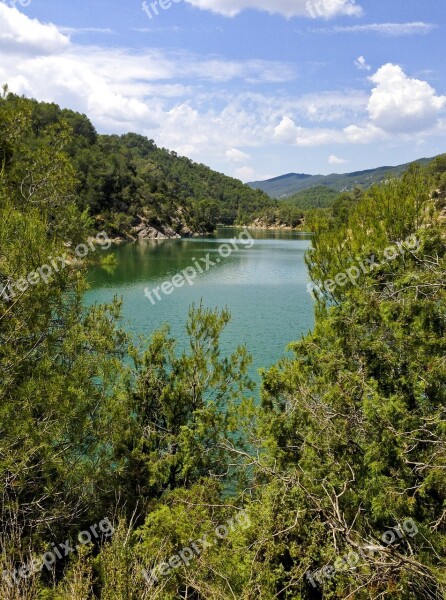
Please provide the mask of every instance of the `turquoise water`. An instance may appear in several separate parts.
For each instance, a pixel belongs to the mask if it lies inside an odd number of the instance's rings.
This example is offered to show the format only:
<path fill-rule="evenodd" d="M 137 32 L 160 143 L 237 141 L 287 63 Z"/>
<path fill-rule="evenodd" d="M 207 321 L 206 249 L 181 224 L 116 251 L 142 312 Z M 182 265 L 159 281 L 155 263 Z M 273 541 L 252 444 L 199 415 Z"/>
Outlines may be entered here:
<path fill-rule="evenodd" d="M 86 304 L 110 302 L 115 295 L 123 298 L 123 317 L 122 326 L 136 337 L 142 334 L 148 336 L 166 322 L 170 324 L 172 334 L 183 344 L 185 340 L 184 326 L 190 305 L 202 301 L 206 307 L 228 308 L 233 316 L 222 338 L 222 350 L 228 354 L 240 344 L 245 344 L 253 357 L 252 375 L 258 383 L 258 368 L 271 366 L 284 355 L 287 344 L 298 339 L 313 327 L 313 302 L 306 289 L 308 278 L 304 255 L 310 244 L 311 235 L 292 232 L 250 231 L 253 241 L 243 244 L 239 241 L 229 257 L 223 259 L 218 252 L 220 245 L 240 235 L 241 229 L 225 228 L 217 230 L 215 237 L 177 240 L 147 241 L 115 247 L 109 251 L 116 255 L 117 265 L 113 271 L 97 266 L 88 274 L 91 287 L 86 296 Z M 198 261 L 205 273 L 198 273 L 191 287 L 187 282 L 167 296 L 159 290 L 160 302 L 153 293 L 154 304 L 144 295 L 145 287 L 151 290 L 170 280 L 179 272 L 193 265 Z M 206 270 L 204 258 L 208 253 L 215 265 Z"/>

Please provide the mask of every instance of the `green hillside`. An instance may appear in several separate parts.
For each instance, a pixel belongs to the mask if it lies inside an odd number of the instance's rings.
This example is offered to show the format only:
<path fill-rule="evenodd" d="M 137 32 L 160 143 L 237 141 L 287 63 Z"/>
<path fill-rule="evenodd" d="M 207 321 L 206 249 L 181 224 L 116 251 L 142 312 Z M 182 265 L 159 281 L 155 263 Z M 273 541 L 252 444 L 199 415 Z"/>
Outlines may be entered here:
<path fill-rule="evenodd" d="M 28 153 L 48 142 L 49 131 L 66 133 L 58 143 L 70 160 L 76 176 L 76 201 L 79 209 L 88 211 L 98 226 L 115 235 L 123 235 L 128 233 L 143 220 L 146 225 L 161 231 L 168 231 L 170 235 L 188 235 L 213 231 L 218 223 L 229 225 L 250 223 L 260 210 L 267 208 L 273 204 L 268 196 L 261 191 L 255 190 L 238 180 L 214 171 L 203 164 L 199 164 L 166 149 L 157 147 L 153 140 L 134 133 L 122 135 L 99 135 L 87 117 L 70 110 L 62 109 L 57 105 L 28 100 L 6 92 L 5 97 L 0 99 L 0 120 L 19 107 L 30 114 L 33 130 L 26 140 L 24 152 Z"/>
<path fill-rule="evenodd" d="M 339 192 L 344 191 L 349 191 L 358 186 L 365 188 L 369 188 L 374 184 L 383 182 L 389 175 L 398 176 L 402 175 L 412 163 L 408 163 L 394 167 L 385 166 L 374 169 L 343 174 L 317 175 L 312 175 L 291 173 L 264 181 L 253 182 L 248 184 L 254 189 L 258 189 L 263 191 L 273 198 L 282 198 L 291 196 L 301 191 L 320 186 L 328 187 Z M 427 165 L 433 158 L 423 158 L 415 162 L 421 165 Z"/>
<path fill-rule="evenodd" d="M 319 208 L 327 208 L 333 205 L 336 199 L 339 195 L 338 191 L 331 188 L 321 185 L 315 187 L 306 189 L 291 196 L 286 199 L 288 203 L 292 204 L 303 210 L 309 210 Z"/>

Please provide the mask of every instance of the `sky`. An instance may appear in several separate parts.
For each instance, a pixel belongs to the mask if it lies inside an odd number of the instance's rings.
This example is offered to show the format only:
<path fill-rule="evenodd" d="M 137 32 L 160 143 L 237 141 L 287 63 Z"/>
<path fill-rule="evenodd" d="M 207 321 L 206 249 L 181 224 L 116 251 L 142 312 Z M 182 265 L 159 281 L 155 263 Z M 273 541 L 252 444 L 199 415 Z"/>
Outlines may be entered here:
<path fill-rule="evenodd" d="M 291 172 L 315 174 L 342 173 L 382 166 L 396 165 L 446 152 L 446 72 L 444 68 L 446 11 L 443 0 L 233 0 L 136 0 L 0 0 L 0 83 L 7 83 L 11 91 L 85 113 L 100 133 L 125 133 L 131 131 L 148 136 L 157 144 L 244 181 L 261 180 Z"/>

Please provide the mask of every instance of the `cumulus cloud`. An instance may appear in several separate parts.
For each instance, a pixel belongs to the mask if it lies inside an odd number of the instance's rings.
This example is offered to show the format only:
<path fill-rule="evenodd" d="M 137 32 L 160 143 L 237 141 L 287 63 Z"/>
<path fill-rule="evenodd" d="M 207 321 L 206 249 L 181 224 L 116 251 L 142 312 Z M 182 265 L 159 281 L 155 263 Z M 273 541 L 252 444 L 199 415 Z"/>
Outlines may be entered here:
<path fill-rule="evenodd" d="M 344 121 L 348 113 L 349 94 L 344 98 L 346 104 L 338 97 L 338 108 L 343 107 L 338 116 L 337 127 L 306 127 L 299 124 L 298 110 L 310 121 L 323 120 L 325 98 L 321 96 L 323 104 L 318 104 L 318 99 L 307 97 L 295 103 L 294 111 L 289 107 L 288 114 L 276 115 L 276 123 L 272 129 L 272 138 L 276 143 L 304 147 L 311 147 L 332 144 L 367 144 L 394 139 L 396 134 L 403 140 L 408 134 L 441 133 L 446 101 L 446 96 L 437 95 L 428 82 L 408 77 L 399 65 L 386 64 L 368 79 L 375 85 L 368 98 L 360 94 L 353 96 L 355 101 L 350 108 L 350 124 L 340 127 L 341 114 Z M 360 61 L 360 65 L 366 65 L 365 59 Z M 336 158 L 333 154 L 332 164 L 340 164 L 334 162 Z M 329 112 L 324 116 L 328 120 Z"/>
<path fill-rule="evenodd" d="M 349 160 L 341 158 L 335 155 L 330 155 L 328 159 L 328 164 L 333 165 L 338 165 L 345 164 L 349 163 Z"/>
<path fill-rule="evenodd" d="M 250 155 L 235 148 L 233 148 L 226 151 L 225 155 L 228 160 L 232 162 L 244 162 L 250 159 Z"/>
<path fill-rule="evenodd" d="M 437 96 L 435 90 L 425 81 L 411 78 L 406 75 L 400 66 L 389 63 L 381 67 L 370 79 L 376 86 L 372 91 L 368 105 L 368 109 L 372 123 L 385 131 L 399 133 L 408 133 L 426 130 L 435 126 L 438 122 L 443 109 L 446 103 L 446 96 Z"/>
<path fill-rule="evenodd" d="M 353 16 L 358 16 L 362 14 L 362 8 L 352 0 L 274 0 L 274 3 L 270 0 L 185 0 L 190 4 L 198 8 L 212 11 L 228 17 L 233 17 L 237 15 L 245 9 L 255 9 L 267 12 L 271 14 L 278 14 L 288 18 L 295 17 L 330 18 L 342 15 Z"/>
<path fill-rule="evenodd" d="M 397 135 L 430 130 L 441 120 L 445 101 L 427 82 L 411 79 L 397 65 L 385 65 L 372 76 L 369 93 L 350 89 L 297 96 L 276 85 L 274 94 L 259 91 L 258 82 L 293 81 L 296 76 L 293 67 L 279 62 L 252 60 L 238 61 L 174 51 L 163 51 L 149 48 L 136 53 L 124 48 L 103 48 L 76 44 L 53 25 L 42 24 L 3 5 L 0 0 L 0 44 L 5 46 L 0 63 L 0 83 L 8 83 L 12 91 L 86 113 L 101 132 L 120 133 L 135 131 L 155 139 L 158 144 L 221 169 L 227 167 L 243 180 L 268 178 L 250 167 L 249 148 L 270 146 L 271 142 L 303 148 L 337 144 L 364 144 L 395 139 Z M 222 85 L 236 80 L 237 86 Z M 330 160 L 341 160 L 334 153 Z M 288 4 L 278 2 L 281 10 Z"/>
<path fill-rule="evenodd" d="M 273 134 L 275 141 L 279 143 L 290 144 L 303 147 L 307 147 L 323 145 L 331 143 L 342 143 L 344 140 L 343 132 L 335 129 L 323 128 L 307 128 L 297 125 L 292 118 L 285 115 L 274 129 Z"/>
<path fill-rule="evenodd" d="M 370 71 L 371 70 L 371 66 L 367 64 L 366 59 L 363 57 L 365 56 L 359 56 L 355 61 L 355 66 L 360 70 Z"/>
<path fill-rule="evenodd" d="M 343 132 L 345 141 L 354 144 L 367 144 L 382 139 L 386 138 L 385 131 L 369 123 L 363 126 L 359 125 L 351 125 L 343 129 Z"/>
<path fill-rule="evenodd" d="M 14 8 L 7 7 L 5 4 L 0 3 L 0 48 L 3 53 L 10 53 L 30 55 L 46 55 L 59 53 L 69 46 L 69 38 L 61 33 L 54 24 L 42 24 L 36 19 L 31 19 Z"/>
<path fill-rule="evenodd" d="M 210 109 L 197 111 L 193 104 L 209 104 L 209 92 L 200 91 L 200 81 L 215 83 L 228 82 L 235 79 L 255 82 L 288 81 L 296 76 L 289 66 L 278 62 L 257 60 L 237 61 L 202 57 L 180 52 L 164 52 L 152 48 L 136 54 L 124 49 L 75 45 L 53 25 L 44 25 L 0 3 L 0 21 L 2 25 L 0 41 L 5 47 L 0 65 L 0 81 L 8 83 L 12 92 L 59 104 L 87 114 L 101 131 L 122 132 L 133 130 L 144 132 L 173 149 L 197 154 L 211 139 L 222 156 L 234 144 L 246 145 L 249 127 L 253 133 L 259 125 L 255 118 L 240 110 L 222 109 L 222 115 L 214 114 Z M 180 84 L 186 78 L 195 84 Z"/>
<path fill-rule="evenodd" d="M 274 128 L 274 134 L 275 140 L 282 143 L 291 144 L 296 142 L 298 133 L 299 130 L 294 121 L 294 120 L 287 116 L 284 116 L 279 124 Z"/>

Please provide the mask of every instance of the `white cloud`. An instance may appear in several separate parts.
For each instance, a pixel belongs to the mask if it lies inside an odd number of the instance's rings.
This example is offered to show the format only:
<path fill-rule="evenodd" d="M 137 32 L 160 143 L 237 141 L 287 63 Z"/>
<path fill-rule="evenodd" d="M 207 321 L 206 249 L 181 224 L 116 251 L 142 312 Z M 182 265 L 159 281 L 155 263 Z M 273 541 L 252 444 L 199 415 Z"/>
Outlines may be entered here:
<path fill-rule="evenodd" d="M 69 38 L 61 33 L 54 24 L 42 24 L 36 19 L 31 19 L 14 8 L 10 8 L 0 2 L 0 48 L 3 53 L 9 53 L 32 55 L 47 55 L 61 52 L 69 46 Z"/>
<path fill-rule="evenodd" d="M 435 90 L 425 81 L 409 78 L 404 72 L 400 66 L 389 63 L 381 67 L 370 79 L 376 86 L 372 91 L 368 106 L 371 121 L 376 126 L 388 132 L 401 133 L 407 133 L 427 130 L 437 125 L 442 111 L 446 103 L 446 96 L 437 96 Z"/>
<path fill-rule="evenodd" d="M 346 120 L 350 123 L 352 118 L 362 118 L 367 116 L 367 105 L 369 97 L 366 93 L 351 89 L 343 92 L 321 92 L 317 94 L 310 94 L 294 100 L 290 105 L 289 110 L 297 111 L 306 119 L 313 122 L 337 122 Z"/>
<path fill-rule="evenodd" d="M 88 33 L 110 34 L 114 34 L 113 30 L 109 28 L 100 28 L 90 27 L 76 28 L 59 26 L 58 28 L 61 33 L 69 35 L 72 35 Z"/>
<path fill-rule="evenodd" d="M 256 171 L 252 167 L 246 166 L 236 169 L 234 173 L 236 178 L 240 179 L 245 182 L 252 181 L 256 180 Z"/>
<path fill-rule="evenodd" d="M 305 128 L 301 126 L 297 126 L 293 119 L 285 115 L 279 124 L 275 128 L 273 134 L 277 143 L 290 144 L 303 147 L 309 147 L 323 145 L 331 143 L 341 143 L 345 141 L 342 131 L 334 129 L 312 128 Z"/>
<path fill-rule="evenodd" d="M 225 155 L 228 160 L 232 162 L 246 162 L 244 161 L 251 159 L 250 155 L 235 148 L 225 151 Z"/>
<path fill-rule="evenodd" d="M 178 146 L 177 146 L 176 150 L 178 154 L 189 157 L 193 156 L 198 155 L 200 151 L 199 148 L 191 144 L 186 144 Z"/>
<path fill-rule="evenodd" d="M 371 66 L 367 64 L 366 59 L 363 57 L 365 56 L 359 56 L 355 61 L 355 66 L 360 70 L 370 71 L 371 70 Z"/>
<path fill-rule="evenodd" d="M 246 183 L 256 181 L 262 181 L 270 179 L 274 177 L 274 175 L 270 173 L 260 172 L 249 166 L 238 168 L 234 170 L 233 176 L 241 180 Z"/>
<path fill-rule="evenodd" d="M 396 37 L 400 36 L 424 34 L 430 33 L 434 29 L 436 28 L 436 25 L 422 22 L 412 22 L 410 23 L 376 23 L 360 25 L 344 26 L 336 26 L 329 30 L 325 30 L 326 32 L 341 33 L 375 33 L 387 36 Z"/>
<path fill-rule="evenodd" d="M 285 64 L 273 61 L 257 60 L 233 61 L 226 61 L 217 59 L 209 60 L 202 60 L 198 61 L 191 56 L 188 61 L 189 64 L 184 64 L 184 57 L 179 56 L 183 63 L 181 69 L 187 68 L 177 74 L 185 76 L 190 75 L 219 82 L 220 81 L 229 81 L 235 79 L 244 79 L 251 83 L 258 83 L 263 82 L 276 83 L 289 81 L 295 79 L 296 75 L 293 68 Z"/>
<path fill-rule="evenodd" d="M 274 136 L 276 141 L 287 144 L 291 144 L 296 142 L 299 129 L 298 128 L 293 120 L 289 116 L 284 116 L 281 121 L 279 125 L 274 129 Z"/>
<path fill-rule="evenodd" d="M 386 135 L 383 130 L 369 123 L 363 126 L 357 125 L 351 125 L 343 129 L 345 141 L 354 144 L 367 144 L 381 139 L 385 139 Z"/>
<path fill-rule="evenodd" d="M 420 131 L 420 136 L 412 136 L 416 142 L 427 129 L 439 124 L 434 131 L 438 134 L 446 129 L 441 120 L 445 98 L 437 95 L 427 82 L 408 78 L 399 66 L 385 64 L 371 79 L 370 92 L 347 89 L 298 96 L 287 93 L 285 86 L 274 86 L 274 93 L 260 92 L 256 82 L 291 81 L 296 77 L 293 67 L 284 63 L 255 60 L 237 61 L 182 52 L 146 49 L 136 53 L 124 48 L 104 48 L 74 44 L 53 25 L 42 24 L 3 5 L 0 0 L 0 42 L 6 49 L 0 62 L 0 83 L 8 83 L 12 91 L 79 111 L 88 115 L 100 132 L 121 133 L 135 131 L 155 139 L 156 143 L 207 164 L 226 169 L 230 163 L 235 175 L 245 180 L 269 178 L 251 168 L 249 148 L 262 147 L 269 148 L 272 141 L 279 144 L 303 148 L 338 144 L 351 145 L 407 138 L 407 133 Z M 236 87 L 222 84 L 235 81 Z"/>
<path fill-rule="evenodd" d="M 306 147 L 311 147 L 335 143 L 344 143 L 342 132 L 335 129 L 309 128 L 298 127 L 296 143 L 297 146 Z"/>
<path fill-rule="evenodd" d="M 136 130 L 156 138 L 158 142 L 178 151 L 185 150 L 197 154 L 211 144 L 213 149 L 223 157 L 226 150 L 234 144 L 250 145 L 249 132 L 259 134 L 259 118 L 227 100 L 219 113 L 212 110 L 212 94 L 209 87 L 201 88 L 201 80 L 219 83 L 236 79 L 259 82 L 286 81 L 295 77 L 293 69 L 282 63 L 258 60 L 232 61 L 216 58 L 208 59 L 181 52 L 167 52 L 151 49 L 136 54 L 124 49 L 75 45 L 53 25 L 44 25 L 0 3 L 0 21 L 3 25 L 0 35 L 0 40 L 7 49 L 0 62 L 0 82 L 7 82 L 13 92 L 68 107 L 87 114 L 101 131 L 120 132 Z M 188 85 L 178 83 L 187 79 Z"/>
<path fill-rule="evenodd" d="M 190 4 L 198 8 L 212 11 L 228 17 L 233 17 L 237 15 L 245 9 L 255 9 L 267 12 L 271 14 L 278 14 L 288 18 L 295 17 L 330 18 L 341 15 L 354 16 L 358 16 L 362 14 L 362 8 L 352 0 L 273 0 L 185 0 Z"/>
<path fill-rule="evenodd" d="M 333 165 L 337 165 L 346 164 L 350 162 L 349 160 L 338 157 L 335 155 L 330 155 L 328 159 L 328 164 Z"/>

